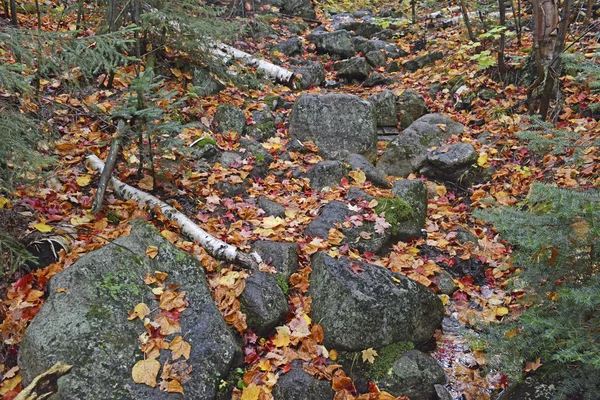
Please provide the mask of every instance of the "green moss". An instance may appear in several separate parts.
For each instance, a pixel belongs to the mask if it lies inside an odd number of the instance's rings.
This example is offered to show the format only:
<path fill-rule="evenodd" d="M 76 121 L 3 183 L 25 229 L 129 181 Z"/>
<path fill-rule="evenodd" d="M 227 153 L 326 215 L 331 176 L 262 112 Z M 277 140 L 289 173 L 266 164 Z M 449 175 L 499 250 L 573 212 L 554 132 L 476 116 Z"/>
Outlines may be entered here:
<path fill-rule="evenodd" d="M 261 153 L 256 153 L 254 157 L 255 157 L 255 164 L 256 166 L 260 166 L 264 165 L 265 161 L 265 155 Z"/>
<path fill-rule="evenodd" d="M 403 354 L 410 350 L 414 349 L 414 344 L 411 342 L 398 342 L 385 347 L 378 351 L 379 356 L 375 358 L 375 362 L 372 364 L 366 363 L 365 376 L 370 380 L 374 382 L 378 382 L 389 374 L 395 361 L 399 359 Z"/>
<path fill-rule="evenodd" d="M 92 304 L 89 310 L 86 314 L 86 319 L 91 319 L 108 320 L 112 317 L 112 313 L 109 309 L 97 304 Z"/>
<path fill-rule="evenodd" d="M 284 274 L 282 274 L 278 272 L 275 277 L 277 284 L 281 289 L 285 296 L 286 295 L 287 295 L 289 291 L 289 286 L 287 281 L 283 275 Z"/>
<path fill-rule="evenodd" d="M 110 296 L 114 300 L 119 301 L 125 296 L 132 294 L 138 297 L 141 293 L 140 287 L 128 281 L 125 270 L 122 273 L 115 275 L 108 273 L 98 285 L 99 289 Z"/>
<path fill-rule="evenodd" d="M 378 215 L 385 212 L 385 219 L 391 226 L 391 230 L 392 234 L 396 234 L 398 231 L 398 227 L 400 223 L 406 221 L 414 216 L 414 211 L 410 205 L 400 197 L 388 198 L 378 197 L 376 199 L 378 203 L 375 210 Z"/>

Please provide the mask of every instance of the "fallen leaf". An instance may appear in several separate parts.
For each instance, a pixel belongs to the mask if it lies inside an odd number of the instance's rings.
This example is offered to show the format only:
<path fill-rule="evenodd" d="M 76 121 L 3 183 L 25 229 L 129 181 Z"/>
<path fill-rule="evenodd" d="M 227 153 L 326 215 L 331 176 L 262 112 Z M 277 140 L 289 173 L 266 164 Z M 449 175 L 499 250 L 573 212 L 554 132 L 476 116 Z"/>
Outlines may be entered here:
<path fill-rule="evenodd" d="M 368 361 L 371 364 L 373 364 L 378 354 L 373 348 L 369 348 L 367 349 L 362 351 L 362 361 L 364 362 Z"/>
<path fill-rule="evenodd" d="M 145 253 L 148 258 L 154 259 L 158 254 L 158 247 L 154 246 L 148 246 Z"/>
<path fill-rule="evenodd" d="M 145 384 L 151 387 L 156 387 L 156 380 L 160 367 L 160 363 L 155 359 L 147 359 L 138 361 L 134 366 L 132 372 L 132 376 L 135 383 L 141 384 Z"/>
<path fill-rule="evenodd" d="M 77 184 L 81 187 L 84 187 L 89 185 L 91 181 L 92 177 L 91 175 L 82 175 L 78 177 L 77 176 L 76 180 Z"/>
<path fill-rule="evenodd" d="M 290 338 L 291 332 L 289 327 L 287 326 L 281 326 L 276 328 L 276 332 L 277 332 L 275 337 L 273 340 L 273 344 L 277 347 L 284 347 L 289 345 L 290 343 Z"/>
<path fill-rule="evenodd" d="M 176 336 L 170 344 L 169 348 L 172 352 L 172 360 L 176 360 L 183 356 L 186 360 L 190 358 L 191 346 L 189 343 L 185 342 L 182 336 Z"/>
<path fill-rule="evenodd" d="M 261 390 L 255 383 L 251 383 L 246 387 L 244 388 L 241 396 L 241 400 L 258 400 Z"/>
<path fill-rule="evenodd" d="M 144 303 L 139 303 L 134 309 L 134 311 L 129 315 L 128 320 L 132 320 L 138 317 L 141 321 L 142 320 L 148 315 L 149 315 L 151 311 L 148 306 Z"/>
<path fill-rule="evenodd" d="M 177 393 L 184 394 L 182 385 L 176 380 L 172 380 L 168 382 L 167 391 L 167 392 L 172 393 Z"/>
<path fill-rule="evenodd" d="M 364 172 L 363 171 L 359 169 L 360 170 L 348 172 L 348 174 L 355 182 L 359 184 L 363 184 L 366 180 L 366 176 Z"/>
<path fill-rule="evenodd" d="M 40 232 L 44 233 L 51 232 L 53 228 L 50 226 L 46 224 L 42 223 L 37 223 L 39 224 L 35 224 L 33 227 Z"/>

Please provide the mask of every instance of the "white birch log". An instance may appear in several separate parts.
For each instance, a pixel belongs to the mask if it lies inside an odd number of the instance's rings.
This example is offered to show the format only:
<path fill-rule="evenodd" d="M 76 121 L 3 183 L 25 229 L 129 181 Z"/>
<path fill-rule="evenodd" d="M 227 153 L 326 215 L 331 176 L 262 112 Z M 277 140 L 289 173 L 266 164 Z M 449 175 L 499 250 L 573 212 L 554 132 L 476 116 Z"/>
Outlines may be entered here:
<path fill-rule="evenodd" d="M 240 60 L 243 64 L 254 67 L 258 69 L 262 69 L 268 78 L 282 84 L 289 85 L 293 83 L 295 75 L 293 72 L 279 66 L 255 57 L 250 54 L 223 43 L 216 43 L 212 45 L 212 53 L 216 56 L 225 61 L 230 57 Z"/>
<path fill-rule="evenodd" d="M 234 263 L 244 268 L 255 269 L 261 261 L 260 256 L 256 253 L 248 254 L 240 251 L 234 246 L 226 243 L 212 236 L 198 226 L 190 219 L 179 211 L 153 196 L 131 186 L 126 184 L 114 177 L 111 177 L 111 184 L 118 196 L 126 200 L 133 199 L 150 207 L 158 206 L 166 217 L 179 224 L 181 231 L 201 246 L 213 257 L 218 260 Z M 87 157 L 89 165 L 94 169 L 100 172 L 104 169 L 104 163 L 96 156 L 92 154 Z"/>

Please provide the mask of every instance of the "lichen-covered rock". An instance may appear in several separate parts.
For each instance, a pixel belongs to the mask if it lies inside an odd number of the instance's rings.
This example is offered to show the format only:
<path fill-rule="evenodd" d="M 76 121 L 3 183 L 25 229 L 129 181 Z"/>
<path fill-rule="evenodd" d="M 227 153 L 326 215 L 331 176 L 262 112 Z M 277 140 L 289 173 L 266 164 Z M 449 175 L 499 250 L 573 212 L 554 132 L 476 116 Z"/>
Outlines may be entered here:
<path fill-rule="evenodd" d="M 324 67 L 321 63 L 316 61 L 317 62 L 311 62 L 305 65 L 298 67 L 294 68 L 294 73 L 299 76 L 298 82 L 301 90 L 306 90 L 313 86 L 320 86 L 325 80 L 326 75 Z"/>
<path fill-rule="evenodd" d="M 345 200 L 358 202 L 363 201 L 370 202 L 374 197 L 366 193 L 360 189 L 356 187 L 350 187 L 345 197 Z"/>
<path fill-rule="evenodd" d="M 403 57 L 408 54 L 403 50 L 394 44 L 381 40 L 367 40 L 362 37 L 356 37 L 352 39 L 356 51 L 361 53 L 366 54 L 372 51 L 381 50 L 385 51 L 388 57 L 391 58 Z"/>
<path fill-rule="evenodd" d="M 465 130 L 463 125 L 441 114 L 428 114 L 419 118 L 399 135 L 390 142 L 376 166 L 381 169 L 388 175 L 403 177 L 407 177 L 410 173 L 418 171 L 425 161 L 428 153 L 428 148 L 433 146 L 440 145 L 445 138 L 462 133 Z"/>
<path fill-rule="evenodd" d="M 372 69 L 371 67 L 363 57 L 353 57 L 347 60 L 339 61 L 338 63 L 334 64 L 334 68 L 337 72 L 337 76 L 344 79 L 351 80 L 357 80 L 361 81 L 367 78 Z"/>
<path fill-rule="evenodd" d="M 298 54 L 302 52 L 302 39 L 299 37 L 294 37 L 287 40 L 278 43 L 274 46 L 274 50 L 275 50 L 287 56 L 292 56 L 290 55 Z"/>
<path fill-rule="evenodd" d="M 359 351 L 370 347 L 379 348 L 401 341 L 421 343 L 430 339 L 435 329 L 440 326 L 444 313 L 444 308 L 440 299 L 421 284 L 384 268 L 345 258 L 334 259 L 325 252 L 320 252 L 312 256 L 309 294 L 312 299 L 311 318 L 322 325 L 325 335 L 324 345 L 328 348 L 351 351 Z"/>
<path fill-rule="evenodd" d="M 357 226 L 353 225 L 349 227 L 342 226 L 339 230 L 344 236 L 339 245 L 343 245 L 347 244 L 351 249 L 356 249 L 361 252 L 381 253 L 389 244 L 391 235 L 389 229 L 380 234 L 375 231 L 375 223 L 371 221 L 363 221 L 363 225 Z M 305 231 L 305 235 L 313 237 L 319 237 L 328 239 L 330 229 L 335 229 L 350 217 L 358 213 L 350 210 L 346 204 L 338 201 L 332 201 L 323 207 L 320 215 L 311 222 L 307 227 Z"/>
<path fill-rule="evenodd" d="M 278 203 L 274 201 L 270 200 L 263 196 L 258 198 L 258 205 L 268 216 L 281 217 L 285 217 L 285 207 Z"/>
<path fill-rule="evenodd" d="M 343 59 L 352 57 L 355 53 L 354 44 L 350 35 L 347 31 L 343 30 L 333 31 L 335 32 L 329 32 L 322 30 L 316 30 L 311 33 L 308 38 L 311 42 L 315 44 L 318 53 L 327 53 L 335 59 Z"/>
<path fill-rule="evenodd" d="M 342 160 L 350 153 L 359 153 L 370 159 L 375 158 L 377 146 L 376 120 L 372 104 L 356 96 L 343 94 L 331 94 L 323 95 L 301 94 L 295 102 L 290 115 L 289 134 L 303 141 L 313 140 L 317 145 L 320 153 L 324 158 Z"/>
<path fill-rule="evenodd" d="M 399 180 L 394 182 L 392 190 L 393 195 L 400 198 L 410 205 L 412 212 L 411 216 L 395 226 L 393 230 L 394 238 L 398 240 L 407 240 L 420 237 L 425 226 L 425 222 L 427 214 L 427 206 L 428 202 L 427 189 L 425 183 L 420 180 Z"/>
<path fill-rule="evenodd" d="M 158 270 L 169 274 L 166 282 L 180 285 L 191 305 L 181 315 L 179 320 L 185 340 L 191 345 L 191 355 L 187 362 L 192 368 L 191 379 L 183 385 L 184 392 L 183 399 L 211 399 L 215 397 L 219 383 L 242 358 L 240 347 L 215 305 L 199 262 L 193 256 L 174 247 L 146 222 L 138 220 L 133 222 L 130 236 L 120 238 L 98 250 L 88 253 L 71 266 L 53 277 L 48 284 L 49 297 L 26 331 L 19 352 L 19 364 L 24 383 L 29 384 L 33 379 L 59 361 L 74 365 L 71 373 L 61 378 L 58 393 L 51 398 L 59 400 L 106 399 L 134 400 L 141 399 L 171 399 L 173 395 L 132 381 L 131 375 L 134 364 L 145 357 L 139 349 L 138 336 L 145 332 L 141 320 L 128 321 L 128 313 L 140 302 L 146 303 L 151 309 L 158 307 L 154 294 L 142 281 L 145 276 Z M 158 247 L 158 254 L 153 260 L 145 255 L 149 245 Z M 170 352 L 164 352 L 159 359 L 161 365 L 170 358 Z"/>
<path fill-rule="evenodd" d="M 319 163 L 310 168 L 307 172 L 311 187 L 316 190 L 320 190 L 326 187 L 331 187 L 339 186 L 341 179 L 347 175 L 345 166 L 341 161 L 327 160 Z"/>
<path fill-rule="evenodd" d="M 357 26 L 355 30 L 357 35 L 360 36 L 364 37 L 369 38 L 382 31 L 384 29 L 379 25 L 372 22 L 364 21 Z"/>
<path fill-rule="evenodd" d="M 344 161 L 351 166 L 354 171 L 359 169 L 363 171 L 368 181 L 371 181 L 375 186 L 383 188 L 391 188 L 391 184 L 387 180 L 384 173 L 371 164 L 371 162 L 363 156 L 359 154 L 350 154 Z"/>
<path fill-rule="evenodd" d="M 298 268 L 298 257 L 299 245 L 294 242 L 275 242 L 267 240 L 255 242 L 252 246 L 252 250 L 258 253 L 261 257 L 263 261 L 276 268 L 277 272 L 281 274 L 286 281 L 290 278 L 292 274 L 296 272 Z"/>
<path fill-rule="evenodd" d="M 207 68 L 202 68 L 198 67 L 193 69 L 193 83 L 195 92 L 200 96 L 204 96 L 217 94 L 226 87 L 224 84 L 212 76 Z"/>
<path fill-rule="evenodd" d="M 316 18 L 316 13 L 312 4 L 311 0 L 281 0 L 282 4 L 281 7 L 284 13 L 289 15 L 312 19 Z"/>
<path fill-rule="evenodd" d="M 239 297 L 241 309 L 246 315 L 246 320 L 249 328 L 261 336 L 265 336 L 279 324 L 285 317 L 288 311 L 287 299 L 277 281 L 275 275 L 266 273 L 261 271 L 254 271 L 250 277 L 246 279 L 244 292 Z"/>
<path fill-rule="evenodd" d="M 273 395 L 275 400 L 333 400 L 334 394 L 330 382 L 326 380 L 320 380 L 315 376 L 309 374 L 303 369 L 300 361 L 296 360 L 291 364 L 291 369 L 286 373 L 281 375 L 273 389 Z"/>
<path fill-rule="evenodd" d="M 365 58 L 370 65 L 374 67 L 384 66 L 385 65 L 387 61 L 387 57 L 384 51 L 380 50 L 374 50 L 365 54 Z"/>
<path fill-rule="evenodd" d="M 221 104 L 217 106 L 214 118 L 218 131 L 223 132 L 234 131 L 239 133 L 243 133 L 246 123 L 246 117 L 243 111 L 231 104 Z"/>
<path fill-rule="evenodd" d="M 439 52 L 435 52 L 425 55 L 416 57 L 411 60 L 405 62 L 403 65 L 405 68 L 412 72 L 414 72 L 421 68 L 425 67 L 425 66 L 443 58 L 443 53 Z"/>
<path fill-rule="evenodd" d="M 240 148 L 244 157 L 247 161 L 251 157 L 253 158 L 252 162 L 253 168 L 250 172 L 251 177 L 260 177 L 264 178 L 267 174 L 270 166 L 274 159 L 272 155 L 258 142 L 252 139 L 244 138 L 240 138 Z"/>
<path fill-rule="evenodd" d="M 549 383 L 542 383 L 534 377 L 527 377 L 524 381 L 511 386 L 503 394 L 498 400 L 551 400 L 556 398 L 557 390 L 553 384 Z"/>
<path fill-rule="evenodd" d="M 255 111 L 252 113 L 252 117 L 254 124 L 246 126 L 246 131 L 247 135 L 258 141 L 263 142 L 272 137 L 276 136 L 277 129 L 275 120 L 275 116 L 268 108 L 263 110 Z"/>
<path fill-rule="evenodd" d="M 363 83 L 363 87 L 372 87 L 382 85 L 380 86 L 385 86 L 390 85 L 396 82 L 396 80 L 390 77 L 387 77 L 376 71 L 373 71 L 369 76 Z"/>
<path fill-rule="evenodd" d="M 400 121 L 400 127 L 405 130 L 408 127 L 415 121 L 427 112 L 427 107 L 424 99 L 415 90 L 407 89 L 397 98 L 397 108 L 398 118 Z"/>
<path fill-rule="evenodd" d="M 368 100 L 373 104 L 377 120 L 377 127 L 396 127 L 398 123 L 398 113 L 396 103 L 396 97 L 392 91 L 385 90 L 369 97 Z"/>
<path fill-rule="evenodd" d="M 443 146 L 427 154 L 426 162 L 420 170 L 422 174 L 430 178 L 448 182 L 467 182 L 474 177 L 475 174 L 468 174 L 477 160 L 477 154 L 473 146 L 468 143 L 458 143 Z"/>

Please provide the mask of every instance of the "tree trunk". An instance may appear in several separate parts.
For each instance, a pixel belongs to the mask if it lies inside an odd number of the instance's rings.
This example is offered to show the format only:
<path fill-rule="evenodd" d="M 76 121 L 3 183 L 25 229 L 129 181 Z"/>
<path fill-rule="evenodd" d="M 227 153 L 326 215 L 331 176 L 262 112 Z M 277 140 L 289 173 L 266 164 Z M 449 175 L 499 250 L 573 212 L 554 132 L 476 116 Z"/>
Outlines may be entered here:
<path fill-rule="evenodd" d="M 11 18 L 11 24 L 15 26 L 15 27 L 18 26 L 17 11 L 17 7 L 16 0 L 10 0 Z"/>
<path fill-rule="evenodd" d="M 469 37 L 472 42 L 476 42 L 476 39 L 473 33 L 468 13 L 468 10 L 466 6 L 465 0 L 460 0 L 460 3 L 464 21 L 468 32 Z"/>
<path fill-rule="evenodd" d="M 416 0 L 411 0 L 411 4 L 412 18 L 412 23 L 415 24 L 416 22 Z"/>
<path fill-rule="evenodd" d="M 503 78 L 506 72 L 506 66 L 504 61 L 505 41 L 505 34 L 503 30 L 500 37 L 498 53 L 498 71 L 503 80 Z M 505 0 L 498 0 L 499 8 L 499 18 L 500 26 L 506 28 L 506 13 Z"/>
<path fill-rule="evenodd" d="M 586 12 L 583 25 L 585 27 L 590 23 L 592 12 L 593 4 L 593 0 L 587 0 L 586 7 Z"/>
<path fill-rule="evenodd" d="M 120 148 L 121 139 L 124 134 L 125 128 L 125 121 L 119 120 L 117 128 L 116 137 L 113 139 L 106 162 L 105 166 L 102 172 L 95 197 L 93 203 L 91 211 L 92 214 L 96 214 L 101 208 L 105 191 L 108 185 Z"/>
<path fill-rule="evenodd" d="M 533 14 L 535 19 L 534 24 L 534 30 L 533 34 L 537 36 L 543 65 L 547 67 L 552 58 L 552 54 L 556 37 L 556 31 L 559 17 L 557 0 L 532 0 Z"/>

